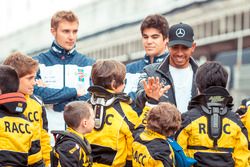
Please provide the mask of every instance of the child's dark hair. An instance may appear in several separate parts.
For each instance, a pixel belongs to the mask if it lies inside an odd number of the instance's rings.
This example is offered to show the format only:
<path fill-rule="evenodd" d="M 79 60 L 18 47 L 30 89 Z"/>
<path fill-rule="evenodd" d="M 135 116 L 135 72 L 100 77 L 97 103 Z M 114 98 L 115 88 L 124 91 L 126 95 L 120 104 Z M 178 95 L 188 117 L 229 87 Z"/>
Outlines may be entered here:
<path fill-rule="evenodd" d="M 201 93 L 208 88 L 212 86 L 220 86 L 225 88 L 227 84 L 228 78 L 228 74 L 227 72 L 219 62 L 211 61 L 207 61 L 207 62 L 200 66 L 197 71 L 196 74 L 196 78 L 195 80 L 198 88 Z"/>
<path fill-rule="evenodd" d="M 74 129 L 78 128 L 82 120 L 82 119 L 86 118 L 87 119 L 90 117 L 91 113 L 92 107 L 89 103 L 82 101 L 75 101 L 68 103 L 64 108 L 64 119 L 67 126 L 70 127 Z"/>
<path fill-rule="evenodd" d="M 6 65 L 12 66 L 16 71 L 19 77 L 20 78 L 24 76 L 32 73 L 33 72 L 38 70 L 38 61 L 37 61 L 26 55 L 20 52 L 14 52 L 6 58 L 3 64 Z"/>
<path fill-rule="evenodd" d="M 107 89 L 112 89 L 112 81 L 114 84 L 113 86 L 116 88 L 121 85 L 123 84 L 126 74 L 126 68 L 124 64 L 118 61 L 114 60 L 99 60 L 92 66 L 91 77 L 94 85 L 102 86 L 103 87 Z"/>
<path fill-rule="evenodd" d="M 180 127 L 181 123 L 181 115 L 177 108 L 172 104 L 168 102 L 160 102 L 157 106 L 153 107 L 149 112 L 147 119 L 147 128 L 152 130 L 156 132 L 165 136 L 169 136 L 174 134 Z"/>
<path fill-rule="evenodd" d="M 18 75 L 14 68 L 11 67 L 6 65 L 0 65 L 0 92 L 1 92 L 0 94 L 8 93 L 17 92 L 19 87 L 19 80 Z"/>

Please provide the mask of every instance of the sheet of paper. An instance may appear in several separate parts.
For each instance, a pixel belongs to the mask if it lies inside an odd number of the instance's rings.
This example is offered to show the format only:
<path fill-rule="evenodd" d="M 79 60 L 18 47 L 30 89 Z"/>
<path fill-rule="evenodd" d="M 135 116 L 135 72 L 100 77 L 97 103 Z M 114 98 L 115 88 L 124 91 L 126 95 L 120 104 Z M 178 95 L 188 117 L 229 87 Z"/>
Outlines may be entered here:
<path fill-rule="evenodd" d="M 62 65 L 46 66 L 46 68 L 44 64 L 40 64 L 39 66 L 40 70 L 40 73 L 42 81 L 46 84 L 47 87 L 52 88 L 60 89 L 63 88 L 63 67 Z"/>
<path fill-rule="evenodd" d="M 40 74 L 43 82 L 45 83 L 47 87 L 51 88 L 62 89 L 63 87 L 64 82 L 65 82 L 65 86 L 67 87 L 79 89 L 83 89 L 87 91 L 87 90 L 90 85 L 91 70 L 92 68 L 91 66 L 81 67 L 80 67 L 76 65 L 66 65 L 65 68 L 65 72 L 62 65 L 46 66 L 42 64 L 39 65 L 40 70 Z M 65 77 L 65 81 L 64 81 L 64 77 Z"/>
<path fill-rule="evenodd" d="M 91 70 L 92 68 L 91 66 L 81 67 L 79 67 L 75 65 L 67 65 L 65 69 L 65 86 L 78 89 L 80 88 L 80 89 L 84 88 L 86 91 L 90 85 Z"/>
<path fill-rule="evenodd" d="M 136 92 L 139 80 L 140 74 L 142 73 L 136 73 L 134 74 L 130 73 L 126 73 L 126 77 L 127 81 L 124 91 L 126 93 L 132 92 Z"/>

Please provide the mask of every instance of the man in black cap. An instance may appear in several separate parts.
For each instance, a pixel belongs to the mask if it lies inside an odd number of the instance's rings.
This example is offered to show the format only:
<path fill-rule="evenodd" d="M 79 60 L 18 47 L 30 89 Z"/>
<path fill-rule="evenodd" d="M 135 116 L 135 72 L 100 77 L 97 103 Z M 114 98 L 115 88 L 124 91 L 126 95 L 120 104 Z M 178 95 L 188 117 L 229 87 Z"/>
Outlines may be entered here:
<path fill-rule="evenodd" d="M 196 47 L 196 43 L 194 41 L 194 35 L 192 27 L 188 25 L 183 23 L 179 23 L 170 27 L 169 34 L 169 40 L 168 44 L 169 54 L 165 60 L 160 63 L 151 64 L 144 68 L 144 72 L 140 76 L 137 92 L 136 103 L 138 107 L 143 108 L 147 100 L 150 103 L 157 104 L 158 102 L 167 101 L 172 103 L 176 105 L 180 112 L 186 112 L 187 110 L 188 103 L 193 96 L 197 95 L 197 89 L 194 83 L 194 75 L 198 67 L 198 66 L 192 57 L 191 57 Z"/>

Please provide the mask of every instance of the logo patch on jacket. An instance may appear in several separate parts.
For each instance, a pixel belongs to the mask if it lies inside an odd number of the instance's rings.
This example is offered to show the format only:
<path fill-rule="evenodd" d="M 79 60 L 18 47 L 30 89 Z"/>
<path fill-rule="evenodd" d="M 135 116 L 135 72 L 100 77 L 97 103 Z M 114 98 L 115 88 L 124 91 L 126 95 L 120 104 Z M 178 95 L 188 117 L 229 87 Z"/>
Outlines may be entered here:
<path fill-rule="evenodd" d="M 15 110 L 17 112 L 23 112 L 23 104 L 22 103 L 18 103 L 18 104 Z"/>
<path fill-rule="evenodd" d="M 223 102 L 225 98 L 222 96 L 211 96 L 209 99 L 210 102 L 213 103 L 218 103 Z"/>

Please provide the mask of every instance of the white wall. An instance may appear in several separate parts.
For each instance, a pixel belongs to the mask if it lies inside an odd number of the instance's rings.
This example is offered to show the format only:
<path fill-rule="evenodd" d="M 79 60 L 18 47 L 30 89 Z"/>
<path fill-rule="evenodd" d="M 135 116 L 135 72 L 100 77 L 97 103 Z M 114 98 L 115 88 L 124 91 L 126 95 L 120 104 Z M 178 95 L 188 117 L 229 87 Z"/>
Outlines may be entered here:
<path fill-rule="evenodd" d="M 199 1 L 205 1 L 203 0 L 159 0 L 155 1 L 143 0 L 92 0 L 93 2 L 89 4 L 79 7 L 73 11 L 78 15 L 80 20 L 79 37 L 85 36 L 112 27 L 142 19 L 149 14 L 166 12 L 178 7 L 194 2 Z M 1 52 L 0 57 L 0 61 L 4 59 L 10 52 L 14 50 L 18 50 L 23 52 L 28 53 L 48 47 L 49 47 L 53 39 L 50 33 L 50 17 L 44 20 L 39 22 L 34 25 L 24 29 L 18 31 L 14 33 L 0 38 L 0 48 Z M 42 11 L 46 11 L 46 7 L 42 6 L 40 7 L 45 9 Z M 22 17 L 21 20 L 25 21 L 25 17 Z M 28 4 L 32 1 L 26 0 Z"/>

